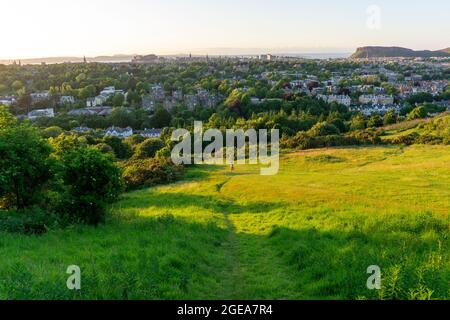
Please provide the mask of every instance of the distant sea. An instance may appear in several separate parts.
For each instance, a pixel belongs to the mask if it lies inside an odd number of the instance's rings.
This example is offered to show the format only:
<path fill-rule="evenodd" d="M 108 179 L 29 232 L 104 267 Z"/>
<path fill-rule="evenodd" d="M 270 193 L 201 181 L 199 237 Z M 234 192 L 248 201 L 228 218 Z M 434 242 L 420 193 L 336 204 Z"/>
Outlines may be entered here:
<path fill-rule="evenodd" d="M 278 56 L 283 56 L 294 57 L 310 59 L 333 59 L 348 58 L 353 54 L 351 53 L 290 53 L 286 54 L 275 54 Z"/>
<path fill-rule="evenodd" d="M 51 58 L 41 58 L 17 60 L 4 60 L 0 60 L 0 64 L 11 64 L 15 61 L 19 64 L 19 60 L 23 64 L 40 64 L 44 62 L 48 64 L 61 63 L 68 62 L 79 63 L 83 61 L 83 58 L 79 57 L 55 57 Z M 288 57 L 295 57 L 309 59 L 334 59 L 347 58 L 351 56 L 351 53 L 274 53 L 275 56 Z M 127 63 L 131 61 L 134 55 L 121 55 L 119 56 L 104 56 L 92 58 L 87 58 L 88 62 L 113 63 Z M 236 54 L 226 54 L 221 56 L 237 57 L 252 57 L 259 56 L 256 54 L 244 54 L 240 55 Z M 170 55 L 166 57 L 171 57 L 182 56 L 186 57 L 186 55 Z M 205 56 L 203 55 L 194 54 L 193 56 L 196 57 Z M 220 56 L 219 54 L 214 54 L 210 56 Z"/>

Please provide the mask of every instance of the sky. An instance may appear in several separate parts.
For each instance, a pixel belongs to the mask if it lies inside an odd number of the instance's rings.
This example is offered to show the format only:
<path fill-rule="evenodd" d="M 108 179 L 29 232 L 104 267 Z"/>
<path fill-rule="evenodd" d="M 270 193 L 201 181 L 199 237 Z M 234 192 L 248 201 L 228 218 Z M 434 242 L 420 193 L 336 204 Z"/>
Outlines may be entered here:
<path fill-rule="evenodd" d="M 450 46 L 450 1 L 444 0 L 235 0 L 0 0 L 1 23 L 2 29 L 1 36 L 0 59 L 10 59 L 67 56 L 92 56 L 122 54 L 178 54 L 191 52 L 195 54 L 229 54 L 353 52 L 357 47 L 369 45 L 400 46 L 416 49 L 442 49 Z"/>

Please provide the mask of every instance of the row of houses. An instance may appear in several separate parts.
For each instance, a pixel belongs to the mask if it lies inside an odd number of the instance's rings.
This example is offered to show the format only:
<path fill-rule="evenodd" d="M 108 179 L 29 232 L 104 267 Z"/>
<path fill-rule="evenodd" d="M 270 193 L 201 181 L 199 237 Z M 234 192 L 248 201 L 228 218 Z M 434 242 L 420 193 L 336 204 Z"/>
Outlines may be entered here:
<path fill-rule="evenodd" d="M 351 97 L 347 95 L 318 95 L 317 98 L 329 103 L 336 102 L 336 103 L 344 105 L 348 107 L 351 105 Z"/>
<path fill-rule="evenodd" d="M 125 138 L 129 137 L 133 135 L 140 135 L 146 138 L 160 138 L 162 133 L 162 129 L 154 129 L 134 130 L 130 127 L 122 128 L 113 126 L 104 130 L 101 134 L 106 137 L 112 137 Z M 96 132 L 91 128 L 85 127 L 77 127 L 72 130 L 78 133 L 85 134 Z"/>
<path fill-rule="evenodd" d="M 154 111 L 157 105 L 157 104 L 161 104 L 165 109 L 170 111 L 174 106 L 178 105 L 183 102 L 190 111 L 198 107 L 213 108 L 217 106 L 224 98 L 213 94 L 211 94 L 207 89 L 198 89 L 196 94 L 192 94 L 184 95 L 181 89 L 173 91 L 171 96 L 166 96 L 164 91 L 160 84 L 152 87 L 149 94 L 142 97 L 142 106 L 144 110 L 149 111 Z"/>
<path fill-rule="evenodd" d="M 397 114 L 401 111 L 401 106 L 399 105 L 383 105 L 378 104 L 374 105 L 362 105 L 349 107 L 350 111 L 356 112 L 360 112 L 366 116 L 370 116 L 374 114 L 384 114 L 392 110 L 394 110 Z"/>
<path fill-rule="evenodd" d="M 384 105 L 392 105 L 394 102 L 394 97 L 391 95 L 387 95 L 381 94 L 383 95 L 368 94 L 370 95 L 361 95 L 359 98 L 359 102 L 362 104 Z"/>

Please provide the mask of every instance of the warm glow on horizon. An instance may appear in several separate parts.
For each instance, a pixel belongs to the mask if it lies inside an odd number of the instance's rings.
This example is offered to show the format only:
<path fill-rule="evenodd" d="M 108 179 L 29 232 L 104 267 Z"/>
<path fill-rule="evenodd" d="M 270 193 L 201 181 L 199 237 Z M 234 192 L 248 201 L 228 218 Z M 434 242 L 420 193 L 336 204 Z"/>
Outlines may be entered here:
<path fill-rule="evenodd" d="M 77 1 L 59 0 L 2 0 L 0 6 L 2 14 L 2 48 L 0 52 L 0 59 L 11 59 L 59 56 L 91 56 L 121 54 L 172 54 L 192 52 L 217 54 L 224 53 L 253 53 L 258 51 L 289 52 L 349 52 L 361 45 L 395 45 L 418 49 L 442 49 L 449 46 L 448 39 L 450 27 L 447 23 L 450 1 L 435 0 L 415 2 L 409 0 L 383 1 L 349 0 L 345 1 L 319 0 L 315 2 L 299 0 L 270 0 L 266 1 L 248 0 L 190 0 L 81 0 Z M 381 10 L 381 28 L 375 31 L 367 27 L 367 6 L 377 4 Z"/>

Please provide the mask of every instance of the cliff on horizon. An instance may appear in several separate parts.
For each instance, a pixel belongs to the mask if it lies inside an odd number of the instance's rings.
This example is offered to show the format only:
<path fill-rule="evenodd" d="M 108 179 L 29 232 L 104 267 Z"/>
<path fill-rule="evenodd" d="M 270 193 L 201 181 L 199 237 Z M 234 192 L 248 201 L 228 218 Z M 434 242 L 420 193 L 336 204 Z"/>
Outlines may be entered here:
<path fill-rule="evenodd" d="M 425 58 L 432 57 L 450 57 L 450 48 L 445 49 L 436 51 L 425 50 L 421 51 L 416 51 L 411 49 L 399 47 L 382 47 L 369 46 L 363 47 L 357 49 L 355 53 L 350 58 L 373 58 L 396 57 L 421 57 Z"/>

